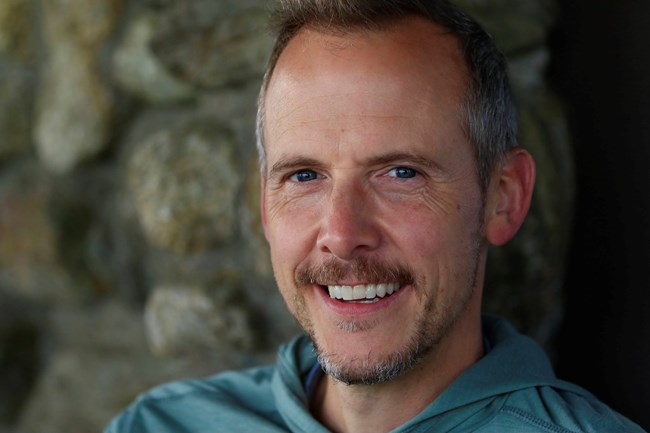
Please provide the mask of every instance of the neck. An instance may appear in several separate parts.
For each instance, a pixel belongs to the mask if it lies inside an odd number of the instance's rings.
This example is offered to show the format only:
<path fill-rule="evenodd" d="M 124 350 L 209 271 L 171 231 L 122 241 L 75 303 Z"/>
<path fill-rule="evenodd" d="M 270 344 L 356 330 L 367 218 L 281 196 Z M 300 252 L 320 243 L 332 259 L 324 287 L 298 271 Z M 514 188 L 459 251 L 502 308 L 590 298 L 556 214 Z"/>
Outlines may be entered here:
<path fill-rule="evenodd" d="M 483 354 L 483 344 L 480 321 L 480 314 L 468 311 L 464 312 L 473 314 L 463 314 L 444 339 L 418 364 L 398 378 L 386 383 L 375 385 L 347 385 L 325 375 L 319 384 L 311 404 L 312 413 L 323 424 L 331 430 L 338 433 L 355 432 L 367 432 L 380 433 L 390 431 L 411 419 L 421 412 L 443 392 L 464 370 L 479 360 Z"/>

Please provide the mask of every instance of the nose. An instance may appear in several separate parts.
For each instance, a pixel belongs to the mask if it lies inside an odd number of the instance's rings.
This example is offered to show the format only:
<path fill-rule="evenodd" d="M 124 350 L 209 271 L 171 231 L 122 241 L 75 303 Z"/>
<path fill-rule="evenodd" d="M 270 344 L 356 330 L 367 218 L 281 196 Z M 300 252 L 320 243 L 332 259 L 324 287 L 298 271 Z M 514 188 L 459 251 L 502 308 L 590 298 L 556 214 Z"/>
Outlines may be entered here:
<path fill-rule="evenodd" d="M 376 249 L 379 245 L 381 240 L 380 231 L 376 223 L 376 217 L 373 213 L 371 198 L 368 192 L 357 186 L 348 184 L 336 186 L 332 189 L 328 197 L 322 213 L 320 230 L 318 235 L 317 244 L 319 251 L 335 256 L 342 260 L 350 260 L 363 253 Z"/>

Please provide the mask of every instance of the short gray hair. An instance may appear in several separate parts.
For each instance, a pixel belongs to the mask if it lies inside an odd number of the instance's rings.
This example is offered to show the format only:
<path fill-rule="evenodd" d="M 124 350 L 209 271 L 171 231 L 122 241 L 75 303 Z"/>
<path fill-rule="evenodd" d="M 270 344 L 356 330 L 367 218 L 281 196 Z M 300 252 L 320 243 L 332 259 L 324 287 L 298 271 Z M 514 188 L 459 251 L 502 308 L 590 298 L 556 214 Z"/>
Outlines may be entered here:
<path fill-rule="evenodd" d="M 262 170 L 266 171 L 266 157 L 264 143 L 265 96 L 279 57 L 291 39 L 304 27 L 347 32 L 358 29 L 379 30 L 410 16 L 419 16 L 444 27 L 458 39 L 464 51 L 464 57 L 469 73 L 469 83 L 464 103 L 464 118 L 466 133 L 474 148 L 478 177 L 482 191 L 486 191 L 494 168 L 509 149 L 517 146 L 517 128 L 516 111 L 508 80 L 507 64 L 503 55 L 497 48 L 492 38 L 474 19 L 446 0 L 279 0 L 272 21 L 276 36 L 275 44 L 266 69 L 258 101 L 257 120 L 257 146 Z"/>

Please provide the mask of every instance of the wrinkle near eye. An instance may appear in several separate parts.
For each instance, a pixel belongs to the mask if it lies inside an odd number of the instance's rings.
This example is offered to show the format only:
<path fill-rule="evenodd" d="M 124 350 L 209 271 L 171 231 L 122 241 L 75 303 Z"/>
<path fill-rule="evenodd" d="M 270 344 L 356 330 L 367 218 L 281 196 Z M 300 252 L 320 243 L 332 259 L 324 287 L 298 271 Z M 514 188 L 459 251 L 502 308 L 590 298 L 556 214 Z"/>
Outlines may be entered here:
<path fill-rule="evenodd" d="M 311 182 L 301 183 L 302 184 L 295 183 L 295 188 L 287 187 L 288 183 L 282 183 L 277 188 L 267 189 L 266 202 L 267 215 L 269 220 L 275 219 L 281 214 L 288 215 L 292 215 L 296 218 L 304 218 L 308 215 L 313 215 L 318 214 L 319 210 L 323 203 L 322 191 L 317 188 L 314 192 L 312 188 L 301 188 L 302 185 L 311 185 Z"/>

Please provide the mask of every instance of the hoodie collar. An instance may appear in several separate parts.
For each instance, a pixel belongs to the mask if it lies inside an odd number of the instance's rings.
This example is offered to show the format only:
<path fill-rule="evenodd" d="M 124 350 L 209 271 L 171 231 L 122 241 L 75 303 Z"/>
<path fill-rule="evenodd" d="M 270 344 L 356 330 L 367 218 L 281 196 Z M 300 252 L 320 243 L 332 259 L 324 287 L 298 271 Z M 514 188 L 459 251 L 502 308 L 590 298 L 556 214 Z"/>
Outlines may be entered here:
<path fill-rule="evenodd" d="M 492 349 L 476 363 L 467 369 L 420 414 L 396 430 L 413 432 L 432 418 L 462 407 L 479 411 L 495 397 L 534 386 L 551 386 L 568 390 L 581 394 L 587 394 L 583 389 L 571 384 L 560 381 L 556 378 L 549 360 L 541 347 L 530 338 L 518 333 L 506 320 L 484 315 L 482 322 L 484 336 Z M 316 361 L 313 345 L 306 336 L 299 336 L 279 349 L 277 367 L 273 380 L 273 391 L 279 411 L 291 429 L 297 431 L 328 432 L 325 428 L 313 418 L 309 412 L 309 405 L 304 389 L 304 383 L 309 372 Z"/>

